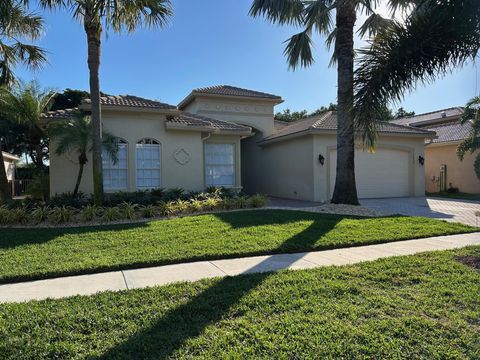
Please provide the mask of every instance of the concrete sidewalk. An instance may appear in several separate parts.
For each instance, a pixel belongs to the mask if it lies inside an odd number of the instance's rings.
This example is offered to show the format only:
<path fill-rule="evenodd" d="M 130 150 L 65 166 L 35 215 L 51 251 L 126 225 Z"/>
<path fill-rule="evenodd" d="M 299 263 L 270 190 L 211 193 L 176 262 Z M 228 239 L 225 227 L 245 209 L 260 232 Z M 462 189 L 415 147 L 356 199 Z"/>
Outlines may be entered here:
<path fill-rule="evenodd" d="M 116 291 L 162 285 L 174 282 L 185 281 L 194 281 L 207 278 L 290 269 L 305 269 L 325 266 L 350 264 L 374 260 L 387 257 L 414 254 L 427 251 L 454 249 L 472 245 L 480 245 L 480 233 L 473 233 L 394 242 L 382 244 L 313 252 L 249 257 L 232 259 L 186 263 L 131 270 L 109 272 L 96 274 L 65 277 L 12 284 L 0 285 L 0 302 L 18 302 L 51 298 L 60 298 L 78 295 L 90 295 L 103 291 Z"/>

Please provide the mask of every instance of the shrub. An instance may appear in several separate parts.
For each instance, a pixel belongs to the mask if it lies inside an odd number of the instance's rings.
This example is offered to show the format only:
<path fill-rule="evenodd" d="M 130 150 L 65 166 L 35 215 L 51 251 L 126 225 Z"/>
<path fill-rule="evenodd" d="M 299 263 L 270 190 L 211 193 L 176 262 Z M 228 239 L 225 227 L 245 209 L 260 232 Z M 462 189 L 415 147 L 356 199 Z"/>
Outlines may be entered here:
<path fill-rule="evenodd" d="M 11 211 L 6 205 L 2 205 L 1 207 L 0 205 L 0 224 L 2 225 L 6 225 L 10 223 L 10 211 Z"/>
<path fill-rule="evenodd" d="M 64 206 L 60 206 L 62 207 L 54 207 L 50 212 L 48 216 L 48 221 L 54 224 L 59 224 L 69 222 L 72 220 L 75 213 L 75 209 L 70 207 Z"/>
<path fill-rule="evenodd" d="M 123 217 L 119 208 L 119 207 L 114 206 L 116 207 L 109 207 L 103 208 L 100 218 L 103 222 L 106 222 L 119 220 Z"/>
<path fill-rule="evenodd" d="M 203 210 L 203 201 L 199 199 L 194 198 L 192 199 L 191 199 L 188 205 L 191 212 L 198 212 Z"/>
<path fill-rule="evenodd" d="M 236 208 L 242 209 L 243 208 L 247 208 L 249 204 L 248 197 L 246 196 L 238 196 L 233 198 L 235 202 L 236 206 Z"/>
<path fill-rule="evenodd" d="M 40 200 L 44 201 L 48 199 L 49 195 L 49 174 L 38 174 L 33 176 L 32 180 L 25 190 L 25 193 L 32 198 L 36 200 Z"/>
<path fill-rule="evenodd" d="M 33 224 L 38 224 L 47 220 L 51 210 L 48 207 L 44 206 L 38 206 L 31 211 L 31 220 Z"/>
<path fill-rule="evenodd" d="M 93 221 L 103 209 L 104 208 L 99 208 L 98 206 L 91 204 L 87 204 L 83 209 L 80 215 L 80 219 L 85 222 L 89 221 Z"/>
<path fill-rule="evenodd" d="M 29 221 L 30 217 L 25 207 L 19 207 L 10 210 L 9 219 L 9 223 L 18 224 L 25 224 Z"/>
<path fill-rule="evenodd" d="M 153 205 L 146 205 L 142 207 L 141 210 L 142 217 L 147 218 L 151 218 L 156 216 L 157 212 L 157 207 Z"/>
<path fill-rule="evenodd" d="M 213 197 L 212 197 L 203 201 L 203 205 L 205 209 L 209 210 L 213 210 L 217 208 L 221 202 L 221 199 Z"/>
<path fill-rule="evenodd" d="M 184 189 L 180 188 L 172 188 L 165 192 L 163 197 L 165 201 L 175 201 L 181 198 L 184 193 Z"/>
<path fill-rule="evenodd" d="M 266 203 L 267 200 L 265 196 L 259 194 L 255 194 L 249 198 L 249 202 L 251 207 L 256 208 L 264 207 Z"/>
<path fill-rule="evenodd" d="M 136 218 L 138 205 L 127 202 L 123 202 L 120 206 L 121 212 L 123 217 L 127 219 L 132 219 Z"/>
<path fill-rule="evenodd" d="M 91 197 L 84 194 L 84 193 L 80 192 L 74 197 L 73 193 L 68 192 L 62 194 L 56 195 L 48 200 L 47 205 L 51 207 L 66 207 L 80 209 L 84 208 L 87 205 L 93 203 Z"/>

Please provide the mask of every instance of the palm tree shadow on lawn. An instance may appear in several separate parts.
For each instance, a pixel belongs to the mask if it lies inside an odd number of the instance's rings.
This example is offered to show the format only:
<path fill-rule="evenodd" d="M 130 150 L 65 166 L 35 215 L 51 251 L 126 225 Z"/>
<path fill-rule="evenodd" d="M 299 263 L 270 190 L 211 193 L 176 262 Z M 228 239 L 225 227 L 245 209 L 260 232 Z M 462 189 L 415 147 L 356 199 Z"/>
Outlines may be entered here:
<path fill-rule="evenodd" d="M 152 359 L 167 358 L 171 356 L 189 340 L 198 336 L 210 325 L 214 324 L 222 319 L 234 305 L 269 278 L 273 273 L 263 272 L 254 275 L 235 277 L 226 277 L 217 281 L 214 285 L 208 288 L 185 303 L 169 311 L 151 326 L 136 333 L 126 340 L 113 347 L 98 359 Z M 279 248 L 288 248 L 288 243 L 298 243 L 298 239 L 307 237 L 312 244 L 322 235 L 333 229 L 341 219 L 337 217 L 336 221 L 328 221 L 328 228 L 323 227 L 323 233 L 313 236 L 311 229 L 317 221 L 322 221 L 322 219 L 315 220 L 309 227 L 285 241 Z M 245 273 L 264 271 L 270 267 L 268 259 L 249 269 Z M 286 257 L 281 266 L 285 268 L 296 262 L 301 257 Z M 233 218 L 220 215 L 224 221 L 228 221 Z"/>

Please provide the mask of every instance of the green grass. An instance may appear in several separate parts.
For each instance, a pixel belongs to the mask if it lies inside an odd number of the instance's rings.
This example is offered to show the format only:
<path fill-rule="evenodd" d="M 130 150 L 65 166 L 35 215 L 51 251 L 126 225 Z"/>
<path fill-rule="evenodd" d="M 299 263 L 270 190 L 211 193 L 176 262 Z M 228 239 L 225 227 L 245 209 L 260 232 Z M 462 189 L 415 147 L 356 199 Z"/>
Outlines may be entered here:
<path fill-rule="evenodd" d="M 442 192 L 440 193 L 427 193 L 427 196 L 431 197 L 435 197 L 453 199 L 467 200 L 480 201 L 480 194 L 460 193 L 454 193 Z"/>
<path fill-rule="evenodd" d="M 475 231 L 474 227 L 422 218 L 394 217 L 370 219 L 277 210 L 259 210 L 195 216 L 127 225 L 58 229 L 0 229 L 0 282 L 45 278 L 57 276 L 182 262 L 206 259 L 214 259 L 262 254 L 293 252 L 351 246 L 439 235 Z"/>
<path fill-rule="evenodd" d="M 299 359 L 303 358 L 436 359 L 480 359 L 480 272 L 455 260 L 458 255 L 480 256 L 480 247 L 385 259 L 351 266 L 247 275 L 114 293 L 104 293 L 93 296 L 17 304 L 0 305 L 0 353 L 3 359 L 85 358 L 94 359 L 243 358 Z"/>

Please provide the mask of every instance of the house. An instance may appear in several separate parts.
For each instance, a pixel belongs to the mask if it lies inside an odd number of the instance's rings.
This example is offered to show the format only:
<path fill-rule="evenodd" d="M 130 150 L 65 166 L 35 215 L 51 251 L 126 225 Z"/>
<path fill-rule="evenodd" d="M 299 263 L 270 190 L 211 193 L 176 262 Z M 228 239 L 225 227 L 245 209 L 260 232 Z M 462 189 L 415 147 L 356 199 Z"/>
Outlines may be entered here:
<path fill-rule="evenodd" d="M 133 191 L 140 189 L 181 187 L 186 190 L 202 190 L 210 186 L 222 186 L 287 198 L 321 201 L 326 201 L 331 197 L 334 184 L 336 167 L 336 113 L 329 112 L 291 124 L 274 121 L 274 107 L 284 101 L 280 96 L 229 86 L 214 86 L 194 90 L 176 106 L 128 95 L 101 97 L 103 127 L 119 138 L 119 160 L 115 164 L 105 153 L 103 157 L 105 191 Z M 366 152 L 359 143 L 356 158 L 357 185 L 360 198 L 382 197 L 424 196 L 424 169 L 418 158 L 424 156 L 424 142 L 435 135 L 431 131 L 405 126 L 385 123 L 379 130 L 379 141 L 375 152 Z M 56 156 L 52 141 L 50 155 L 50 184 L 52 195 L 73 190 L 77 167 L 75 154 Z M 89 112 L 91 102 L 85 101 L 76 109 L 49 112 L 43 115 L 46 120 L 53 121 L 70 117 L 79 111 Z M 89 165 L 85 170 L 80 190 L 86 193 L 92 193 L 92 173 Z"/>
<path fill-rule="evenodd" d="M 15 174 L 16 162 L 21 160 L 20 159 L 20 158 L 12 154 L 5 152 L 2 151 L 2 153 L 4 161 L 4 167 L 6 172 L 7 178 L 8 181 L 12 181 L 15 180 Z"/>
<path fill-rule="evenodd" d="M 405 125 L 436 132 L 437 138 L 427 140 L 425 147 L 425 173 L 426 191 L 433 193 L 441 191 L 445 191 L 450 187 L 454 187 L 465 193 L 480 193 L 480 181 L 475 174 L 474 169 L 474 163 L 476 154 L 466 154 L 464 160 L 460 161 L 457 156 L 456 151 L 459 144 L 469 137 L 472 127 L 471 122 L 461 123 L 461 118 L 463 114 L 463 108 L 459 107 L 454 107 L 436 111 L 399 119 L 392 122 L 396 124 Z"/>

